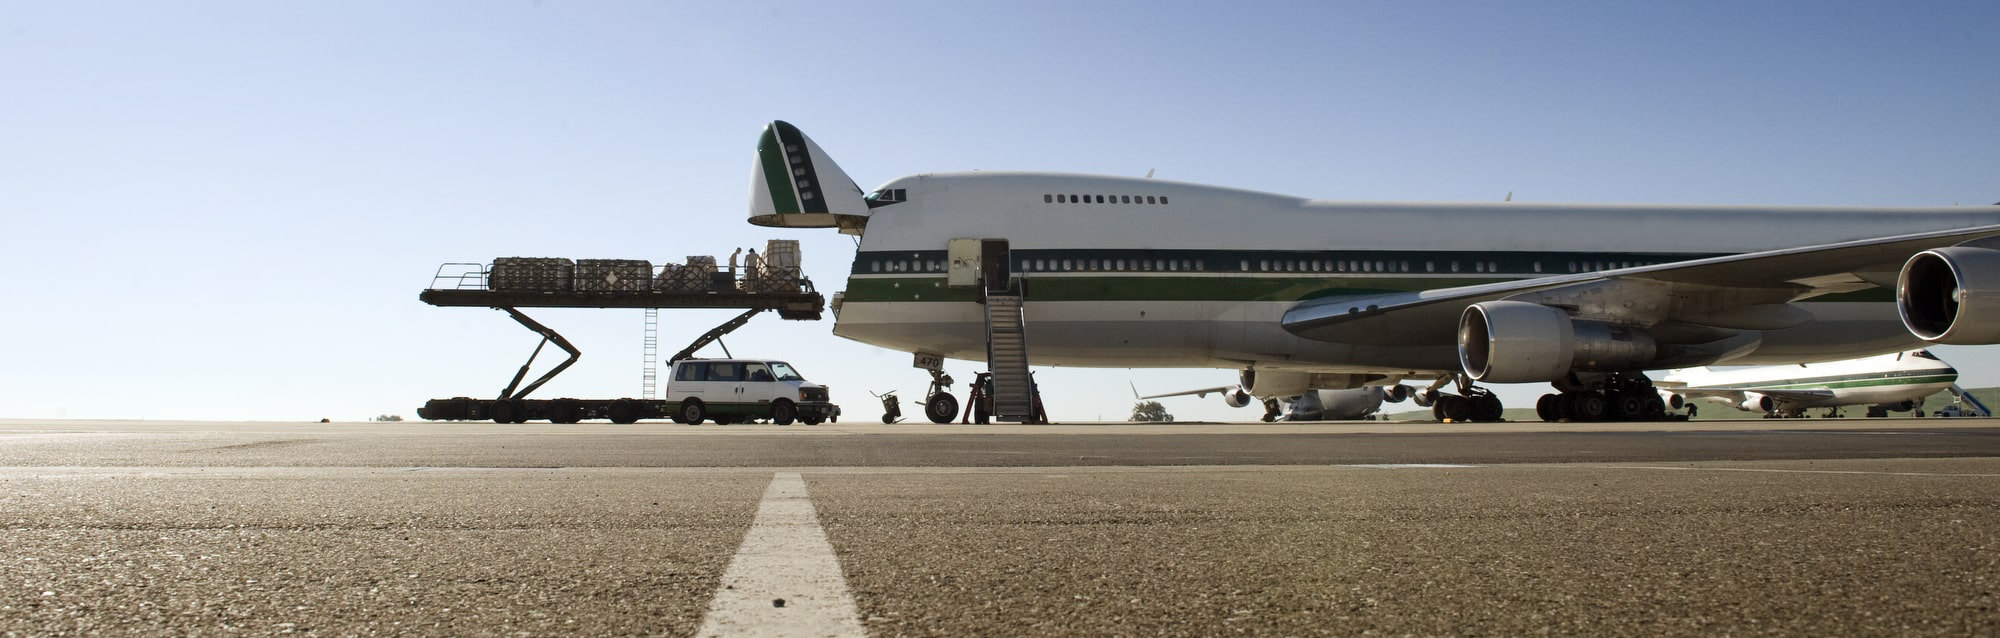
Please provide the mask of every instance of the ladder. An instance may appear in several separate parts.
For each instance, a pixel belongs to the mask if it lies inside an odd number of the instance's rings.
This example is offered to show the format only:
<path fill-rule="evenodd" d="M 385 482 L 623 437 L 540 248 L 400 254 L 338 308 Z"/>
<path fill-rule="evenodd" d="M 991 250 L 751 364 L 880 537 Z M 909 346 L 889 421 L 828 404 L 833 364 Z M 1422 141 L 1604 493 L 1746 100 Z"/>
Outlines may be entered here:
<path fill-rule="evenodd" d="M 1029 370 L 1022 309 L 1023 294 L 984 292 L 989 368 L 992 383 L 993 419 L 1007 422 L 1035 422 L 1035 415 L 1031 376 Z"/>
<path fill-rule="evenodd" d="M 643 340 L 642 338 L 642 398 L 647 399 L 655 399 L 657 383 L 657 364 L 658 352 L 659 308 L 645 308 Z"/>

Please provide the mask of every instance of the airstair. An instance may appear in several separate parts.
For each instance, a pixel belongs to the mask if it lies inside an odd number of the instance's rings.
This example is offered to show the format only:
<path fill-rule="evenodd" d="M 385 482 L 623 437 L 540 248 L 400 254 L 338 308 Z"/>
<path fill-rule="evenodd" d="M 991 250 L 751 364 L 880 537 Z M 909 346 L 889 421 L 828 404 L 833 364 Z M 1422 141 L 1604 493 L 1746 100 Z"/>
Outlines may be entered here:
<path fill-rule="evenodd" d="M 1029 369 L 1022 307 L 1024 296 L 1017 287 L 1005 292 L 985 291 L 984 299 L 988 362 L 992 383 L 993 419 L 1006 422 L 1036 422 L 1033 381 Z"/>
<path fill-rule="evenodd" d="M 1959 385 L 1954 383 L 1949 389 L 1950 394 L 1959 401 L 1962 410 L 1969 413 L 1969 416 L 1986 417 L 1994 416 L 1992 410 Z"/>

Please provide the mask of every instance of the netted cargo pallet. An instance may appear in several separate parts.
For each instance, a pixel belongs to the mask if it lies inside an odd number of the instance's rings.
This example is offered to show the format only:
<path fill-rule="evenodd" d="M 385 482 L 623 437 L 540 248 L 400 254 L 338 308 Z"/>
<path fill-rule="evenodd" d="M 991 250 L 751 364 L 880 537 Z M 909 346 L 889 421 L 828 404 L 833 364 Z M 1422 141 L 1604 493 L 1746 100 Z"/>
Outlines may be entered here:
<path fill-rule="evenodd" d="M 575 283 L 577 292 L 643 292 L 652 288 L 653 274 L 651 262 L 642 260 L 587 259 L 576 262 Z"/>
<path fill-rule="evenodd" d="M 491 290 L 511 292 L 567 292 L 572 290 L 576 267 L 572 260 L 564 258 L 507 257 L 495 259 L 490 270 L 488 286 Z"/>
<path fill-rule="evenodd" d="M 796 269 L 801 267 L 801 254 L 798 240 L 768 240 L 763 259 L 767 267 Z"/>
<path fill-rule="evenodd" d="M 766 266 L 758 272 L 750 273 L 742 285 L 747 292 L 770 293 L 796 293 L 802 290 L 803 276 L 801 270 L 795 267 L 785 268 Z"/>
<path fill-rule="evenodd" d="M 689 256 L 687 264 L 662 271 L 655 283 L 655 290 L 674 292 L 696 292 L 710 289 L 712 274 L 716 272 L 715 258 L 711 256 Z"/>

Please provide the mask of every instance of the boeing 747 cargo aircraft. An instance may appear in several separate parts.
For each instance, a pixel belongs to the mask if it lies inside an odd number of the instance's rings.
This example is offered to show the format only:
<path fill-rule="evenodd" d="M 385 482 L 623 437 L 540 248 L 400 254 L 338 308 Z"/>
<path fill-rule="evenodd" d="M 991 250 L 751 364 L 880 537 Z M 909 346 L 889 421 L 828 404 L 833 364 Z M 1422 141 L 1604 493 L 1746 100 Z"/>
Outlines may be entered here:
<path fill-rule="evenodd" d="M 763 132 L 753 173 L 749 220 L 763 226 L 836 228 L 860 239 L 836 319 L 835 335 L 926 356 L 981 360 L 1019 335 L 990 333 L 984 298 L 999 292 L 1018 300 L 1029 362 L 1041 365 L 1112 367 L 1204 367 L 1236 370 L 1242 392 L 1260 398 L 1428 380 L 1419 397 L 1453 420 L 1496 420 L 1502 405 L 1481 383 L 1550 383 L 1555 390 L 1552 417 L 1577 420 L 1655 418 L 1666 409 L 1647 372 L 1717 364 L 1750 365 L 1840 360 L 1940 344 L 1992 344 L 2000 336 L 2000 207 L 1822 207 L 1369 202 L 1329 201 L 1154 179 L 1036 172 L 937 172 L 898 177 L 865 192 L 812 140 L 790 124 L 774 121 Z"/>

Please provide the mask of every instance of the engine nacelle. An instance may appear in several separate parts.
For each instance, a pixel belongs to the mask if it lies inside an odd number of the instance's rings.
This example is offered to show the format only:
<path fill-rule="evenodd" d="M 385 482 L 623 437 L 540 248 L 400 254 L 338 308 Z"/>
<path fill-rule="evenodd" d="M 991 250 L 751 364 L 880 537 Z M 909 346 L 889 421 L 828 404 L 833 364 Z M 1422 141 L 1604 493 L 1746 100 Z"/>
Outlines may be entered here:
<path fill-rule="evenodd" d="M 1410 398 L 1414 391 L 1408 386 L 1399 383 L 1384 387 L 1383 398 L 1386 402 L 1393 403 L 1400 403 Z"/>
<path fill-rule="evenodd" d="M 1458 338 L 1459 359 L 1465 372 L 1474 379 L 1494 383 L 1543 382 L 1559 380 L 1573 371 L 1620 371 L 1640 369 L 1658 357 L 1658 345 L 1650 335 L 1637 329 L 1605 322 L 1574 319 L 1560 309 L 1533 303 L 1510 301 L 1493 301 L 1470 305 L 1461 316 Z"/>
<path fill-rule="evenodd" d="M 1957 345 L 1980 345 L 2000 343 L 2000 251 L 1960 246 L 1922 251 L 1911 257 L 1902 268 L 1897 285 L 1897 308 L 1905 326 L 1916 336 L 1935 343 Z"/>
<path fill-rule="evenodd" d="M 1223 398 L 1226 404 L 1232 408 L 1241 408 L 1247 406 L 1254 398 L 1240 387 L 1224 393 Z"/>
<path fill-rule="evenodd" d="M 1686 398 L 1681 394 L 1664 390 L 1657 390 L 1667 408 L 1677 410 L 1686 406 Z"/>
<path fill-rule="evenodd" d="M 1254 397 L 1264 398 L 1297 396 L 1313 389 L 1314 374 L 1296 371 L 1244 369 L 1239 375 L 1240 388 Z"/>
<path fill-rule="evenodd" d="M 1769 413 L 1775 408 L 1775 402 L 1771 397 L 1753 392 L 1746 392 L 1744 400 L 1735 406 L 1739 410 Z"/>

